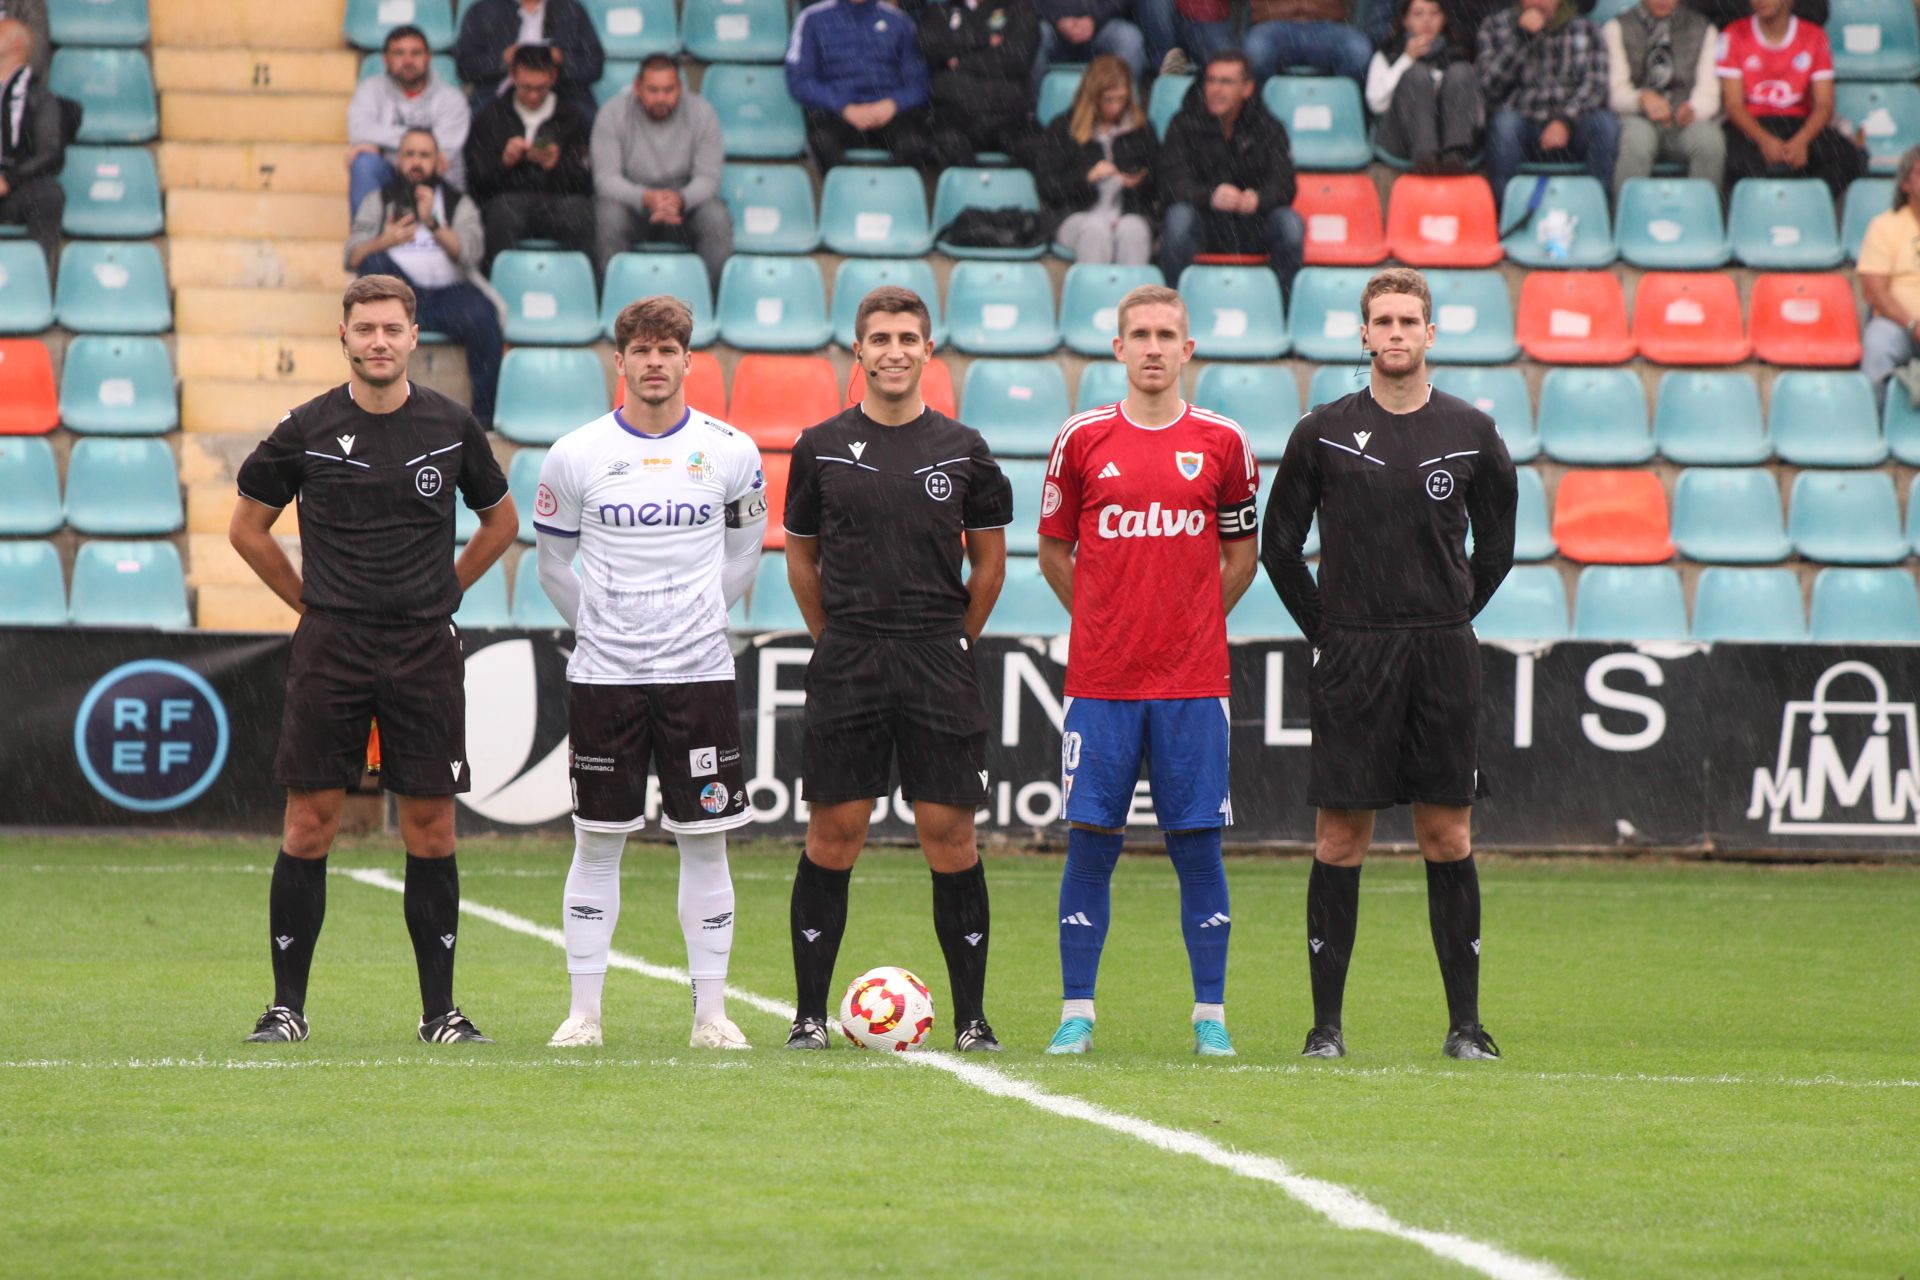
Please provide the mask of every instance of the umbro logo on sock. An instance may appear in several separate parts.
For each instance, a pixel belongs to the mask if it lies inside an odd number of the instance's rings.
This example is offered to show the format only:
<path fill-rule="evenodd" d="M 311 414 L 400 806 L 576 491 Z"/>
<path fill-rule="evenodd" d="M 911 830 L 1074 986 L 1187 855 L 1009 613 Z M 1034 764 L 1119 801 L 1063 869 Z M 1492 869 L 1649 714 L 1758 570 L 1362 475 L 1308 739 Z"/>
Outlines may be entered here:
<path fill-rule="evenodd" d="M 1479 956 L 1481 952 L 1481 946 L 1480 939 L 1476 938 L 1470 944 L 1475 955 Z"/>
<path fill-rule="evenodd" d="M 283 935 L 275 938 L 275 941 L 279 949 L 283 951 L 287 949 L 295 939 L 290 936 Z"/>
<path fill-rule="evenodd" d="M 709 930 L 715 930 L 723 928 L 730 924 L 733 918 L 733 912 L 727 911 L 712 917 L 705 918 L 703 922 L 703 928 Z"/>
<path fill-rule="evenodd" d="M 1105 466 L 1098 474 L 1097 478 L 1105 479 L 1108 478 L 1120 478 L 1121 473 L 1116 464 L 1110 461 Z"/>
<path fill-rule="evenodd" d="M 593 906 L 581 904 L 569 906 L 569 912 L 574 918 L 589 921 L 596 920 L 604 915 L 603 910 Z"/>
<path fill-rule="evenodd" d="M 820 931 L 808 929 L 802 929 L 801 933 L 805 940 L 810 943 L 816 940 L 820 936 Z"/>
<path fill-rule="evenodd" d="M 1231 923 L 1230 918 L 1226 913 L 1216 911 L 1211 917 L 1201 923 L 1200 929 L 1225 926 Z"/>
<path fill-rule="evenodd" d="M 1317 955 L 1324 946 L 1324 941 L 1317 938 L 1310 938 L 1310 948 L 1313 953 Z"/>
<path fill-rule="evenodd" d="M 971 946 L 977 946 L 983 937 L 982 933 L 977 932 L 964 935 L 964 940 Z"/>
<path fill-rule="evenodd" d="M 451 950 L 455 943 L 456 935 L 451 933 L 446 935 L 441 935 L 440 939 L 446 949 Z"/>
<path fill-rule="evenodd" d="M 1082 910 L 1061 919 L 1061 924 L 1088 927 L 1094 927 L 1092 922 Z"/>

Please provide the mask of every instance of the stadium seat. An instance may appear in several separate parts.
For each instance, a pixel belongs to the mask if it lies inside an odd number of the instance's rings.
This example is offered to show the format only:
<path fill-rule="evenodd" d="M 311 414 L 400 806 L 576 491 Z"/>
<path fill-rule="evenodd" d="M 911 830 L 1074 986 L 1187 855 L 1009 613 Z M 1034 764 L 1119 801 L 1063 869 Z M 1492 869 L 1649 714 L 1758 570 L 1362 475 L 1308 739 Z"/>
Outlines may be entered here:
<path fill-rule="evenodd" d="M 1304 262 L 1316 265 L 1369 265 L 1384 261 L 1388 251 L 1378 193 L 1371 178 L 1365 174 L 1298 174 L 1293 209 L 1304 219 L 1306 235 Z"/>
<path fill-rule="evenodd" d="M 805 622 L 791 593 L 784 554 L 779 552 L 766 552 L 761 557 L 748 601 L 747 619 L 751 628 L 763 630 L 800 630 L 805 628 Z"/>
<path fill-rule="evenodd" d="M 1042 355 L 1059 347 L 1061 336 L 1055 316 L 1052 282 L 1044 265 L 1032 262 L 962 262 L 955 265 L 949 280 L 946 317 L 953 346 L 964 353 L 987 355 Z"/>
<path fill-rule="evenodd" d="M 1238 421 L 1255 439 L 1256 456 L 1277 456 L 1284 447 L 1288 432 L 1301 413 L 1298 389 L 1292 372 L 1283 364 L 1218 364 L 1206 364 L 1197 377 L 1191 399 L 1194 404 Z M 1124 374 L 1124 368 L 1115 362 L 1111 367 Z"/>
<path fill-rule="evenodd" d="M 1538 470 L 1532 467 L 1522 466 L 1515 469 L 1518 487 L 1516 512 L 1515 559 L 1521 561 L 1540 561 L 1552 559 L 1556 554 L 1543 480 Z"/>
<path fill-rule="evenodd" d="M 164 227 L 159 182 L 152 152 L 140 147 L 74 147 L 67 149 L 60 178 L 66 201 L 61 228 L 66 235 L 76 237 L 134 238 L 159 235 Z"/>
<path fill-rule="evenodd" d="M 1503 195 L 1499 226 L 1506 231 L 1501 243 L 1507 258 L 1527 268 L 1592 269 L 1608 266 L 1618 257 L 1611 221 L 1607 194 L 1596 180 L 1584 174 L 1552 177 L 1520 175 L 1510 179 Z M 1556 258 L 1548 249 L 1546 234 L 1550 218 L 1556 211 L 1572 219 L 1572 239 L 1566 256 Z"/>
<path fill-rule="evenodd" d="M 1670 567 L 1594 565 L 1580 571 L 1574 603 L 1573 637 L 1581 641 L 1674 641 L 1686 639 L 1690 631 L 1679 573 Z"/>
<path fill-rule="evenodd" d="M 674 0 L 582 0 L 592 18 L 606 58 L 638 61 L 656 53 L 676 54 L 681 46 Z"/>
<path fill-rule="evenodd" d="M 1390 190 L 1387 217 L 1387 238 L 1390 254 L 1399 261 L 1421 267 L 1482 267 L 1496 265 L 1503 257 L 1492 194 L 1485 178 L 1475 175 L 1442 177 L 1407 174 L 1396 177 Z"/>
<path fill-rule="evenodd" d="M 1230 639 L 1301 639 L 1303 635 L 1299 626 L 1263 575 L 1257 575 L 1256 580 L 1227 616 L 1227 633 Z"/>
<path fill-rule="evenodd" d="M 1354 81 L 1341 77 L 1275 75 L 1268 79 L 1262 92 L 1262 102 L 1285 126 L 1291 142 L 1295 167 L 1308 170 L 1357 171 L 1366 168 L 1372 156 L 1359 89 Z"/>
<path fill-rule="evenodd" d="M 1513 310 L 1505 278 L 1499 270 L 1433 270 L 1427 277 L 1433 300 L 1437 342 L 1427 356 L 1431 363 L 1489 365 L 1505 363 L 1518 354 Z M 1357 316 L 1358 287 L 1352 295 Z"/>
<path fill-rule="evenodd" d="M 972 361 L 963 380 L 959 417 L 980 432 L 998 457 L 1046 457 L 1070 411 L 1065 378 L 1058 363 L 1044 360 L 983 359 Z"/>
<path fill-rule="evenodd" d="M 1029 248 L 997 249 L 955 245 L 943 238 L 952 221 L 967 208 L 1014 208 L 1040 214 L 1041 208 L 1032 176 L 1025 168 L 949 168 L 941 173 L 936 187 L 932 222 L 939 249 L 950 256 L 964 259 L 1021 260 L 1038 258 L 1047 251 L 1044 244 Z"/>
<path fill-rule="evenodd" d="M 609 412 L 606 375 L 598 356 L 591 349 L 564 347 L 520 347 L 505 352 L 499 383 L 495 427 L 503 437 L 518 444 L 545 445 Z"/>
<path fill-rule="evenodd" d="M 1550 364 L 1617 364 L 1632 358 L 1636 350 L 1629 332 L 1624 298 L 1618 277 L 1610 272 L 1535 272 L 1529 274 L 1522 283 L 1517 330 L 1518 342 L 1531 358 Z"/>
<path fill-rule="evenodd" d="M 37 339 L 0 339 L 0 435 L 41 435 L 52 431 L 60 423 L 51 356 L 47 346 Z"/>
<path fill-rule="evenodd" d="M 1885 400 L 1884 417 L 1884 430 L 1892 455 L 1901 462 L 1911 466 L 1920 465 L 1920 408 L 1916 408 L 1904 390 L 1896 384 L 1889 384 Z"/>
<path fill-rule="evenodd" d="M 604 63 L 601 77 L 592 85 L 591 92 L 597 108 L 630 91 L 640 64 L 636 61 L 625 61 L 608 58 Z M 369 69 L 378 70 L 378 54 L 369 54 L 368 68 L 363 68 L 363 79 Z"/>
<path fill-rule="evenodd" d="M 537 556 L 523 554 L 517 567 L 509 610 L 509 623 L 512 627 L 536 630 L 567 630 L 568 624 L 546 592 L 537 572 Z"/>
<path fill-rule="evenodd" d="M 1822 569 L 1815 578 L 1811 596 L 1810 639 L 1815 643 L 1920 644 L 1920 595 L 1916 591 L 1913 575 L 1905 568 L 1835 568 Z"/>
<path fill-rule="evenodd" d="M 1117 307 L 1123 296 L 1136 286 L 1165 283 L 1159 268 L 1152 266 L 1097 265 L 1076 263 L 1068 268 L 1062 289 L 1060 325 L 1065 345 L 1079 354 L 1096 357 L 1111 356 L 1112 342 L 1118 332 Z M 1191 296 L 1188 301 L 1196 337 L 1203 324 Z M 1271 271 L 1263 273 L 1272 281 Z"/>
<path fill-rule="evenodd" d="M 1673 495 L 1673 541 L 1683 556 L 1696 561 L 1732 564 L 1772 564 L 1786 559 L 1793 551 L 1786 534 L 1779 488 L 1772 472 L 1764 467 L 1693 467 L 1680 472 Z"/>
<path fill-rule="evenodd" d="M 600 331 L 611 341 L 619 313 L 630 303 L 653 295 L 670 295 L 687 304 L 693 315 L 692 346 L 698 348 L 710 345 L 719 337 L 708 273 L 704 264 L 694 254 L 626 252 L 616 255 L 608 265 L 599 316 Z"/>
<path fill-rule="evenodd" d="M 727 396 L 725 376 L 716 356 L 710 352 L 696 351 L 692 355 L 689 373 L 685 383 L 685 397 L 690 407 L 723 421 L 727 420 Z M 624 382 L 619 387 L 624 392 Z"/>
<path fill-rule="evenodd" d="M 1772 456 L 1756 380 L 1746 373 L 1673 371 L 1662 375 L 1656 399 L 1654 434 L 1657 451 L 1667 460 L 1684 465 L 1730 466 L 1759 464 Z"/>
<path fill-rule="evenodd" d="M 1907 496 L 1907 518 L 1905 527 L 1908 544 L 1920 552 L 1920 504 L 1916 504 L 1914 487 L 1910 484 Z"/>
<path fill-rule="evenodd" d="M 1703 270 L 1723 265 L 1732 257 L 1723 220 L 1721 196 L 1712 183 L 1704 179 L 1629 178 L 1618 194 L 1615 228 L 1619 253 L 1627 263 L 1650 270 Z"/>
<path fill-rule="evenodd" d="M 518 449 L 513 455 L 507 467 L 509 491 L 514 500 L 519 518 L 518 541 L 525 544 L 536 542 L 536 532 L 533 527 L 534 502 L 540 471 L 548 452 L 546 447 Z"/>
<path fill-rule="evenodd" d="M 1076 415 L 1097 407 L 1118 402 L 1126 396 L 1128 389 L 1125 367 L 1116 361 L 1093 361 L 1082 368 L 1076 391 L 1073 411 Z M 1231 369 L 1235 366 L 1207 366 L 1211 368 Z"/>
<path fill-rule="evenodd" d="M 475 583 L 466 590 L 453 617 L 454 622 L 461 630 L 482 630 L 511 626 L 506 566 L 503 558 L 495 561 Z M 518 566 L 522 574 L 535 575 L 537 556 L 524 556 Z M 455 559 L 464 551 L 464 543 L 455 546 Z"/>
<path fill-rule="evenodd" d="M 833 366 L 825 357 L 814 355 L 763 355 L 743 355 L 735 367 L 728 423 L 747 434 L 763 450 L 790 450 L 802 431 L 837 414 L 841 407 L 838 380 Z"/>
<path fill-rule="evenodd" d="M 1172 119 L 1179 111 L 1186 96 L 1197 77 L 1192 74 L 1162 74 L 1155 78 L 1150 91 L 1147 112 L 1150 123 L 1157 137 L 1163 138 Z"/>
<path fill-rule="evenodd" d="M 1183 270 L 1178 286 L 1189 311 L 1196 356 L 1203 359 L 1272 359 L 1284 354 L 1290 345 L 1278 279 L 1268 267 L 1192 265 Z"/>
<path fill-rule="evenodd" d="M 826 247 L 835 253 L 869 257 L 922 257 L 933 247 L 923 180 L 912 168 L 844 165 L 827 172 L 821 198 L 821 230 Z"/>
<path fill-rule="evenodd" d="M 592 266 L 585 253 L 519 249 L 500 252 L 494 262 L 489 280 L 507 302 L 506 340 L 513 344 L 569 345 L 592 342 L 602 328 L 596 301 Z"/>
<path fill-rule="evenodd" d="M 145 44 L 150 37 L 149 0 L 55 0 L 46 10 L 51 42 L 56 45 L 137 46 Z"/>
<path fill-rule="evenodd" d="M 936 355 L 926 365 L 922 376 L 921 391 L 924 402 L 933 409 L 949 417 L 958 418 L 958 400 L 951 368 L 942 357 Z M 864 371 L 859 364 L 855 362 L 850 375 L 844 404 L 850 406 L 859 402 L 865 391 Z"/>
<path fill-rule="evenodd" d="M 939 290 L 931 263 L 924 258 L 842 259 L 834 279 L 831 315 L 834 342 L 850 350 L 855 339 L 855 322 L 860 302 L 875 288 L 893 286 L 908 288 L 921 297 L 928 307 L 932 322 L 932 340 L 936 348 L 945 345 L 947 336 Z M 842 168 L 831 171 L 837 173 L 850 171 Z"/>
<path fill-rule="evenodd" d="M 1291 293 L 1291 315 L 1290 336 L 1296 355 L 1313 362 L 1350 361 L 1360 358 L 1359 334 L 1362 318 L 1358 304 L 1363 289 L 1372 272 L 1361 268 L 1306 266 L 1296 275 Z M 1498 359 L 1510 358 L 1511 351 Z"/>
<path fill-rule="evenodd" d="M 1844 200 L 1840 234 L 1843 248 L 1848 261 L 1856 263 L 1867 228 L 1873 217 L 1890 210 L 1895 187 L 1893 178 L 1858 178 L 1848 185 Z"/>
<path fill-rule="evenodd" d="M 765 530 L 762 545 L 764 549 L 782 550 L 786 543 L 784 515 L 791 468 L 791 452 L 768 451 L 761 454 L 762 469 L 767 507 Z"/>
<path fill-rule="evenodd" d="M 1510 367 L 1483 368 L 1452 366 L 1442 366 L 1432 369 L 1432 385 L 1437 389 L 1467 401 L 1492 417 L 1513 461 L 1519 463 L 1532 461 L 1541 451 L 1532 401 L 1524 376 L 1519 369 Z"/>
<path fill-rule="evenodd" d="M 815 213 L 811 178 L 804 167 L 788 164 L 727 164 L 722 171 L 720 194 L 732 214 L 735 252 L 751 254 L 808 254 L 820 245 L 821 233 Z"/>
<path fill-rule="evenodd" d="M 1553 642 L 1568 638 L 1569 632 L 1567 599 L 1560 571 L 1552 566 L 1522 565 L 1511 570 L 1472 625 L 1478 637 L 1485 640 Z"/>
<path fill-rule="evenodd" d="M 72 46 L 55 49 L 48 75 L 48 87 L 56 96 L 76 100 L 83 106 L 83 117 L 76 140 L 86 144 L 143 143 L 153 140 L 159 128 L 154 81 L 146 52 L 138 48 L 95 48 Z"/>
<path fill-rule="evenodd" d="M 156 245 L 146 242 L 68 242 L 63 249 L 54 309 L 61 325 L 76 332 L 129 334 L 162 333 L 173 327 L 166 274 Z"/>
<path fill-rule="evenodd" d="M 1009 555 L 1007 564 L 1005 584 L 985 628 L 988 634 L 1008 636 L 1052 636 L 1069 634 L 1072 620 L 1040 572 L 1037 558 L 1029 555 Z M 1037 488 L 1029 501 L 1037 503 Z M 1016 508 L 1022 497 L 1016 493 Z"/>
<path fill-rule="evenodd" d="M 38 244 L 28 240 L 0 240 L 0 334 L 38 333 L 52 327 L 54 319 L 48 264 Z"/>
<path fill-rule="evenodd" d="M 68 459 L 65 500 L 66 523 L 80 533 L 104 535 L 162 535 L 179 531 L 185 522 L 177 465 L 172 451 L 164 441 L 153 439 L 88 438 L 76 442 Z"/>
<path fill-rule="evenodd" d="M 69 343 L 63 364 L 59 395 L 59 418 L 71 431 L 88 434 L 133 435 L 162 434 L 179 426 L 179 416 L 171 360 L 161 339 L 150 337 L 79 336 Z"/>
<path fill-rule="evenodd" d="M 1770 394 L 1769 429 L 1775 451 L 1782 460 L 1798 466 L 1827 467 L 1864 467 L 1880 465 L 1888 456 L 1888 443 L 1882 433 L 1872 391 L 1864 376 L 1855 370 L 1828 372 L 1786 372 L 1775 377 Z"/>
<path fill-rule="evenodd" d="M 1911 0 L 1833 0 L 1826 25 L 1830 40 L 1835 73 L 1842 80 L 1912 80 L 1920 71 L 1920 30 L 1916 29 L 1915 11 Z"/>
<path fill-rule="evenodd" d="M 1696 583 L 1691 639 L 1709 642 L 1753 642 L 1799 644 L 1807 641 L 1807 624 L 1798 577 L 1791 568 L 1735 568 L 1714 566 L 1703 570 Z"/>
<path fill-rule="evenodd" d="M 1016 555 L 1032 555 L 1038 552 L 1037 516 L 1033 514 L 1039 511 L 1047 464 L 1045 459 L 1008 458 L 998 462 L 1012 487 L 1015 521 L 1005 530 L 1008 553 Z"/>
<path fill-rule="evenodd" d="M 1357 365 L 1327 364 L 1316 367 L 1309 383 L 1307 406 L 1309 411 L 1369 387 L 1371 365 Z M 1284 438 L 1280 447 L 1284 449 Z"/>
<path fill-rule="evenodd" d="M 721 124 L 725 153 L 728 159 L 787 159 L 800 157 L 804 149 L 805 131 L 803 112 L 788 90 L 781 67 L 728 64 L 708 66 L 701 80 L 701 95 L 713 106 Z"/>
<path fill-rule="evenodd" d="M 1828 564 L 1861 565 L 1895 564 L 1906 559 L 1911 549 L 1903 529 L 1893 479 L 1886 471 L 1803 471 L 1794 479 L 1789 506 L 1788 533 L 1797 552 L 1806 559 Z"/>
<path fill-rule="evenodd" d="M 466 543 L 479 531 L 480 525 L 478 515 L 465 505 L 464 499 L 455 503 L 455 522 L 454 537 L 456 544 Z M 523 513 L 526 519 L 531 520 L 531 513 Z"/>
<path fill-rule="evenodd" d="M 0 541 L 0 626 L 62 626 L 68 622 L 66 591 L 58 553 L 52 543 L 44 541 Z"/>
<path fill-rule="evenodd" d="M 77 626 L 152 627 L 167 630 L 183 630 L 191 627 L 184 576 L 178 551 L 170 541 L 89 541 L 81 544 L 75 559 L 71 595 L 71 622 Z"/>
<path fill-rule="evenodd" d="M 1538 423 L 1541 442 L 1548 456 L 1556 461 L 1580 465 L 1616 466 L 1645 462 L 1654 456 L 1654 446 L 1639 372 L 1631 369 L 1586 369 L 1558 368 L 1549 370 L 1542 379 Z"/>
<path fill-rule="evenodd" d="M 1785 179 L 1749 178 L 1734 184 L 1729 215 L 1729 235 L 1736 261 L 1755 269 L 1780 271 L 1823 270 L 1838 266 L 1844 256 L 1835 219 L 1832 195 L 1825 183 L 1816 178 Z"/>
<path fill-rule="evenodd" d="M 785 56 L 789 39 L 788 12 L 785 0 L 685 0 L 681 18 L 681 35 L 686 51 L 705 62 L 779 63 Z"/>
<path fill-rule="evenodd" d="M 1553 535 L 1563 557 L 1585 563 L 1620 564 L 1655 564 L 1670 560 L 1675 552 L 1670 538 L 1667 500 L 1659 477 L 1651 471 L 1571 471 L 1562 476 L 1554 500 Z"/>
<path fill-rule="evenodd" d="M 0 437 L 0 536 L 34 536 L 53 533 L 60 528 L 64 520 L 57 466 L 51 444 L 43 438 Z"/>
<path fill-rule="evenodd" d="M 347 0 L 343 28 L 347 41 L 360 49 L 381 50 L 387 32 L 397 25 L 415 25 L 423 31 L 432 50 L 443 51 L 452 47 L 456 33 L 452 8 L 448 0 Z"/>
<path fill-rule="evenodd" d="M 833 333 L 827 315 L 824 284 L 819 267 L 812 258 L 737 255 L 728 260 L 722 274 L 718 305 L 720 334 L 729 345 L 748 350 L 810 351 L 826 345 Z"/>
<path fill-rule="evenodd" d="M 1084 65 L 1068 64 L 1050 68 L 1042 79 L 1036 99 L 1035 117 L 1043 128 L 1070 109 L 1086 69 Z"/>
<path fill-rule="evenodd" d="M 1648 272 L 1640 278 L 1635 297 L 1632 334 L 1642 356 L 1652 362 L 1667 365 L 1719 365 L 1740 363 L 1749 357 L 1752 345 L 1744 325 L 1737 288 L 1731 277 L 1715 272 Z"/>
<path fill-rule="evenodd" d="M 1852 122 L 1863 132 L 1871 172 L 1888 174 L 1895 172 L 1900 154 L 1920 140 L 1920 88 L 1911 83 L 1844 83 L 1836 86 L 1836 115 Z"/>
<path fill-rule="evenodd" d="M 631 62 L 617 64 L 609 61 L 600 82 L 596 82 L 594 89 L 597 101 L 604 102 L 605 98 L 598 97 L 602 84 L 610 85 L 614 93 L 629 86 L 638 64 Z M 432 73 L 443 82 L 455 86 L 461 84 L 455 61 L 451 54 L 432 54 L 430 61 Z M 358 79 L 365 80 L 384 73 L 384 53 L 377 49 L 366 52 L 360 64 Z M 624 79 L 612 78 L 616 67 L 624 71 Z"/>

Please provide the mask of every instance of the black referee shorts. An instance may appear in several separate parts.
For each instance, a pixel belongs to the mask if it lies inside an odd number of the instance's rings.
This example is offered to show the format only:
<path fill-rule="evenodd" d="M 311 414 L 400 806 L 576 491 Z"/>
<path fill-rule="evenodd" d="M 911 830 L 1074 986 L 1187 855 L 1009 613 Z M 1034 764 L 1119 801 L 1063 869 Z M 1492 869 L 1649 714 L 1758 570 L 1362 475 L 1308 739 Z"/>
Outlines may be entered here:
<path fill-rule="evenodd" d="M 394 628 L 366 626 L 308 611 L 303 615 L 293 636 L 281 730 L 274 768 L 275 783 L 292 789 L 347 789 L 357 785 L 363 773 L 371 718 L 380 721 L 382 766 L 379 778 L 385 790 L 408 796 L 452 795 L 470 790 L 470 773 L 465 750 L 464 656 L 461 640 L 451 620 Z"/>
<path fill-rule="evenodd" d="M 817 641 L 805 677 L 804 794 L 810 805 L 875 799 L 889 791 L 891 765 L 897 760 L 901 791 L 906 799 L 975 809 L 987 796 L 986 711 L 977 676 L 973 645 L 962 633 L 910 639 L 841 633 L 830 626 Z"/>
<path fill-rule="evenodd" d="M 1316 644 L 1310 679 L 1311 733 L 1309 803 L 1323 809 L 1378 809 L 1409 802 L 1465 807 L 1486 793 L 1478 768 L 1477 750 L 1482 671 L 1478 642 L 1470 625 L 1430 629 L 1358 630 L 1327 624 Z"/>
<path fill-rule="evenodd" d="M 677 832 L 728 830 L 749 822 L 735 683 L 731 680 L 622 686 L 569 683 L 570 770 L 576 824 L 591 830 L 629 832 L 645 826 L 649 769 L 658 777 L 665 829 Z"/>

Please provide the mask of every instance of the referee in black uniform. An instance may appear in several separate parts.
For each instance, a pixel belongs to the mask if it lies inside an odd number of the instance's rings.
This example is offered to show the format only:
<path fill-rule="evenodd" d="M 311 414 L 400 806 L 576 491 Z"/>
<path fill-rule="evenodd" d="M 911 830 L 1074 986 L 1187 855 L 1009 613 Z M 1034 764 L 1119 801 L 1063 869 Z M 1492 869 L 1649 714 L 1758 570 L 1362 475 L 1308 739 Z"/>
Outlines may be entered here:
<path fill-rule="evenodd" d="M 1013 518 L 1011 487 L 979 433 L 925 406 L 920 379 L 932 351 L 929 310 L 917 293 L 888 286 L 869 293 L 857 309 L 855 355 L 867 377 L 864 402 L 802 433 L 793 451 L 784 518 L 790 583 L 815 645 L 806 676 L 804 793 L 810 805 L 809 827 L 792 894 L 791 924 L 798 996 L 789 1049 L 826 1049 L 827 994 L 845 925 L 850 872 L 866 841 L 873 799 L 887 793 L 894 763 L 932 874 L 934 928 L 948 965 L 957 1050 L 999 1050 L 982 1008 L 989 933 L 988 890 L 975 839 L 974 812 L 987 799 L 986 714 L 972 650 L 1005 581 L 1005 528 Z"/>
<path fill-rule="evenodd" d="M 1342 996 L 1356 930 L 1359 876 L 1379 808 L 1411 802 L 1416 839 L 1426 861 L 1431 929 L 1450 1012 L 1444 1052 L 1453 1058 L 1497 1058 L 1500 1053 L 1478 1018 L 1480 898 L 1470 839 L 1471 804 L 1484 793 L 1476 760 L 1482 662 L 1471 623 L 1512 567 L 1516 494 L 1514 466 L 1490 416 L 1428 384 L 1425 354 L 1435 340 L 1430 292 L 1419 272 L 1397 267 L 1374 274 L 1361 293 L 1361 345 L 1371 361 L 1370 386 L 1309 412 L 1296 424 L 1278 469 L 1267 509 L 1262 559 L 1280 597 L 1313 646 L 1310 692 L 1311 755 L 1309 801 L 1317 806 L 1316 857 L 1309 883 L 1307 919 L 1314 1022 L 1303 1051 L 1306 1056 L 1343 1057 Z M 1322 533 L 1318 584 L 1300 554 L 1316 513 Z M 1470 525 L 1475 545 L 1470 558 L 1463 547 Z"/>
<path fill-rule="evenodd" d="M 429 1043 L 486 1040 L 454 1004 L 451 991 L 460 893 L 454 857 L 454 794 L 468 790 L 462 648 L 451 617 L 468 587 L 514 542 L 519 521 L 484 430 L 465 406 L 407 380 L 407 364 L 418 338 L 413 290 L 397 277 L 369 274 L 345 290 L 340 338 L 350 372 L 346 383 L 290 411 L 241 467 L 229 540 L 250 566 L 301 618 L 292 643 L 275 778 L 288 792 L 283 841 L 272 875 L 269 910 L 275 997 L 247 1040 L 263 1042 L 306 1040 L 305 996 L 312 956 L 324 916 L 326 859 L 339 825 L 345 789 L 359 782 L 372 717 L 381 723 L 383 786 L 395 793 L 406 858 L 404 913 L 415 953 L 423 1008 L 417 1035 Z M 298 499 L 303 570 L 295 570 L 270 532 L 281 509 Z M 480 516 L 481 528 L 454 562 L 454 489 Z"/>

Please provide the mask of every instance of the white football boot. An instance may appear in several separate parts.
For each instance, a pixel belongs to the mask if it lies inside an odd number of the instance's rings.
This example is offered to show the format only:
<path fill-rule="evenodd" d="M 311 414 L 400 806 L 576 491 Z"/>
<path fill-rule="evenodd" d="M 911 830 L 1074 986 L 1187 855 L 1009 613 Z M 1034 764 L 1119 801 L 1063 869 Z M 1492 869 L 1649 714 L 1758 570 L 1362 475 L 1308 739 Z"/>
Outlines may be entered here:
<path fill-rule="evenodd" d="M 560 1025 L 548 1043 L 552 1047 L 578 1047 L 599 1046 L 603 1044 L 602 1029 L 600 1023 L 581 1017 L 571 1016 Z"/>
<path fill-rule="evenodd" d="M 752 1048 L 741 1030 L 731 1021 L 723 1017 L 695 1026 L 689 1042 L 691 1048 L 731 1050 L 744 1050 Z"/>

